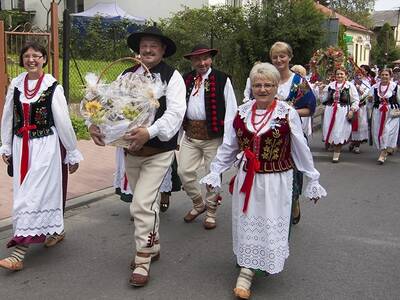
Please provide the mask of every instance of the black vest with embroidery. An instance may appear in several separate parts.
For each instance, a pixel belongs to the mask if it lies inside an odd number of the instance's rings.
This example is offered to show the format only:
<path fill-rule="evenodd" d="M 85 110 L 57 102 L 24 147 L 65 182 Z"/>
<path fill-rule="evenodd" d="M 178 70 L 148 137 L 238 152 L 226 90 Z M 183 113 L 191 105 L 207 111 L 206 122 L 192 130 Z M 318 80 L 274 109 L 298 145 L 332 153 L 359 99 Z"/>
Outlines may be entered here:
<path fill-rule="evenodd" d="M 55 134 L 54 133 L 51 127 L 54 126 L 54 121 L 51 107 L 53 95 L 58 83 L 55 81 L 47 90 L 43 91 L 38 100 L 30 104 L 29 113 L 29 125 L 34 125 L 37 127 L 29 131 L 29 135 L 30 139 L 43 137 Z M 24 120 L 22 104 L 20 100 L 20 96 L 21 92 L 15 87 L 13 101 L 14 99 L 13 116 L 13 130 L 15 135 L 22 137 L 22 133 L 20 133 L 20 129 L 24 126 Z"/>
<path fill-rule="evenodd" d="M 147 146 L 168 150 L 172 150 L 176 149 L 177 145 L 177 141 L 179 132 L 178 132 L 168 141 L 161 141 L 157 136 L 151 139 L 144 145 Z M 158 65 L 150 69 L 150 72 L 155 74 L 156 73 L 160 74 L 161 80 L 168 85 L 169 82 L 175 70 L 175 69 L 170 66 L 164 62 L 162 60 Z M 156 112 L 155 118 L 153 123 L 163 115 L 167 108 L 166 100 L 166 96 L 162 96 L 162 97 L 158 99 L 160 105 Z M 123 75 L 129 72 L 135 72 L 141 65 L 137 65 L 127 69 L 121 74 Z"/>
<path fill-rule="evenodd" d="M 340 92 L 339 100 L 339 104 L 340 106 L 344 106 L 351 105 L 350 98 L 350 88 L 343 88 Z M 333 105 L 334 101 L 335 94 L 336 90 L 331 88 L 332 87 L 328 87 L 328 100 L 324 103 L 327 105 Z"/>
<path fill-rule="evenodd" d="M 389 104 L 391 109 L 399 108 L 399 104 L 397 101 L 398 84 L 396 86 L 392 93 L 392 96 L 389 98 L 387 100 Z M 378 90 L 379 87 L 377 88 L 378 87 L 374 88 L 374 94 L 373 107 L 377 109 L 379 106 L 382 100 L 383 99 L 379 97 Z"/>
<path fill-rule="evenodd" d="M 222 72 L 215 69 L 212 69 L 208 77 L 204 82 L 204 101 L 206 116 L 208 135 L 213 138 L 222 137 L 224 132 L 224 126 L 225 112 L 226 110 L 224 92 L 226 82 L 229 76 Z M 188 73 L 184 74 L 183 79 L 184 77 L 186 88 L 186 101 L 188 102 L 194 86 L 196 72 L 195 70 Z"/>

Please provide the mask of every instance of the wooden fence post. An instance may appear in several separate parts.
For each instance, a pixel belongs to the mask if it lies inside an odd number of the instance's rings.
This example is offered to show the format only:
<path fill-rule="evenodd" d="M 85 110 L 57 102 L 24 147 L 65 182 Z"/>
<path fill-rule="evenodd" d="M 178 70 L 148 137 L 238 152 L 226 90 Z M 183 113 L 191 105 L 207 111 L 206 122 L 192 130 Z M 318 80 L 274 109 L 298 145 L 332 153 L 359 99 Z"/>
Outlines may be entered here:
<path fill-rule="evenodd" d="M 52 74 L 58 81 L 59 79 L 59 46 L 58 25 L 58 5 L 53 1 L 52 0 L 51 7 L 51 43 L 53 52 L 52 55 Z"/>
<path fill-rule="evenodd" d="M 5 36 L 4 21 L 0 21 L 0 120 L 1 120 L 4 104 L 5 103 L 6 87 L 8 82 L 7 77 L 7 75 L 5 71 L 6 58 L 5 57 Z"/>

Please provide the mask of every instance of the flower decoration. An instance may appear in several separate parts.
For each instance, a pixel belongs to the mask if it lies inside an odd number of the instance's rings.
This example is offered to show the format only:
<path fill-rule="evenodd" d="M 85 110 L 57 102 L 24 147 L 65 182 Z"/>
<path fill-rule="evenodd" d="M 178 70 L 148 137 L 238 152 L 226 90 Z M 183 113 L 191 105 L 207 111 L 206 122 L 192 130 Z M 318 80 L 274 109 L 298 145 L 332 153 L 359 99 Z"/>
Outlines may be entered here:
<path fill-rule="evenodd" d="M 325 49 L 320 49 L 315 52 L 314 53 L 310 61 L 310 67 L 313 74 L 313 80 L 315 81 L 319 80 L 320 81 L 324 81 L 329 82 L 334 74 L 335 70 L 340 67 L 345 65 L 346 58 L 341 48 L 331 46 Z"/>

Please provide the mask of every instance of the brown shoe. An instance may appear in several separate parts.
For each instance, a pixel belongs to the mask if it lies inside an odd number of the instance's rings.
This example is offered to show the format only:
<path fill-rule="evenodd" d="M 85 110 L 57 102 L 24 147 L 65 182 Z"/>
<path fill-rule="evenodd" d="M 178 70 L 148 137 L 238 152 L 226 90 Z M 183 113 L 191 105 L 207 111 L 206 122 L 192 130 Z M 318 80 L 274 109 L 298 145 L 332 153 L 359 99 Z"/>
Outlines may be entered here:
<path fill-rule="evenodd" d="M 151 263 L 151 258 L 152 260 L 151 254 L 147 253 L 139 253 L 139 251 L 136 255 L 135 260 L 135 268 L 133 272 L 129 281 L 130 285 L 137 287 L 141 287 L 146 285 L 148 282 L 150 277 L 149 276 L 150 267 Z"/>
<path fill-rule="evenodd" d="M 65 232 L 61 233 L 63 234 L 54 234 L 47 237 L 45 242 L 44 245 L 45 247 L 49 248 L 54 246 L 58 243 L 62 241 L 65 237 Z"/>
<path fill-rule="evenodd" d="M 201 211 L 195 210 L 197 209 L 192 209 L 185 215 L 184 220 L 187 223 L 189 223 L 196 219 L 197 217 L 206 211 L 206 206 L 204 206 L 204 207 Z M 194 214 L 191 212 L 196 211 L 197 213 L 198 214 Z"/>
<path fill-rule="evenodd" d="M 146 271 L 147 275 L 143 275 L 138 273 L 133 272 L 129 281 L 130 285 L 136 287 L 142 287 L 146 285 L 148 283 L 149 279 L 149 271 L 143 266 L 138 266 L 135 270 L 140 268 Z"/>
<path fill-rule="evenodd" d="M 6 258 L 1 260 L 0 261 L 0 267 L 7 269 L 11 271 L 19 271 L 23 269 L 23 261 L 16 261 L 9 259 L 11 258 Z"/>
<path fill-rule="evenodd" d="M 216 222 L 214 218 L 214 222 L 212 222 L 206 220 L 210 218 L 206 218 L 203 222 L 203 224 L 204 228 L 208 230 L 215 229 L 217 225 L 216 226 Z"/>
<path fill-rule="evenodd" d="M 251 294 L 250 290 L 248 290 L 243 288 L 237 287 L 233 289 L 235 296 L 240 299 L 249 299 Z"/>

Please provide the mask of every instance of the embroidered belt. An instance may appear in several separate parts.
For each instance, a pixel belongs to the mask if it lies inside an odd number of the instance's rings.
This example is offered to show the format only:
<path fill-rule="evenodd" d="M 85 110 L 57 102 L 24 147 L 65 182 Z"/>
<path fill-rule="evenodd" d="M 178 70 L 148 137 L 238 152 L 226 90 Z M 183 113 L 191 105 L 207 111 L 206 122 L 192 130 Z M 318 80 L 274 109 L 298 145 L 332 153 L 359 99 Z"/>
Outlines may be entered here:
<path fill-rule="evenodd" d="M 183 127 L 186 133 L 186 136 L 190 138 L 201 140 L 209 140 L 214 139 L 208 135 L 207 126 L 207 121 L 205 120 L 185 120 Z"/>
<path fill-rule="evenodd" d="M 170 151 L 172 151 L 168 149 L 158 148 L 147 146 L 143 146 L 140 150 L 136 151 L 132 151 L 127 149 L 124 149 L 126 153 L 127 153 L 133 156 L 147 157 L 162 153 Z"/>
<path fill-rule="evenodd" d="M 292 159 L 288 159 L 290 160 L 282 160 L 270 162 L 260 161 L 260 166 L 256 173 L 263 173 L 261 174 L 270 173 L 275 173 L 287 171 L 294 168 L 294 163 Z M 243 169 L 246 173 L 248 169 L 248 167 L 247 160 L 244 164 Z"/>

